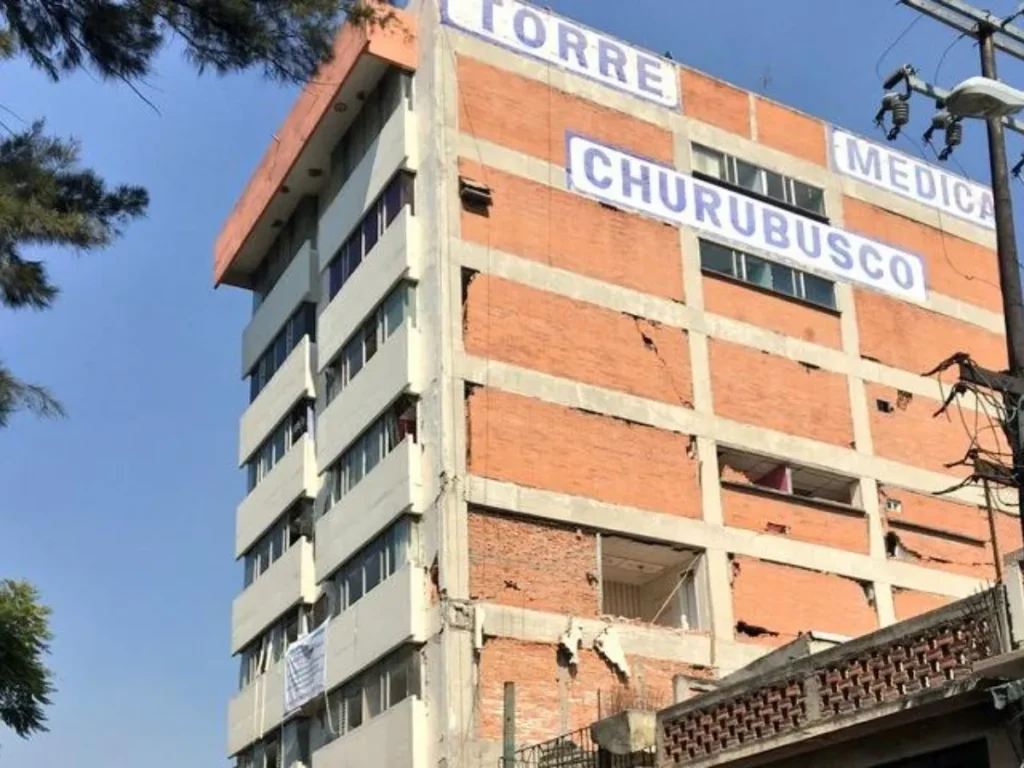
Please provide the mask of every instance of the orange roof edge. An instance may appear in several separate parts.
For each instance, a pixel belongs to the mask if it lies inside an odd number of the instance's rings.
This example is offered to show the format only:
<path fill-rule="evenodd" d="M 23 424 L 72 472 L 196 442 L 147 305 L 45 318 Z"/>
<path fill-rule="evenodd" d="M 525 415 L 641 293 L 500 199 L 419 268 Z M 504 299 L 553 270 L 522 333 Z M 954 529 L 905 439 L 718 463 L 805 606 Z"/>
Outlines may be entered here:
<path fill-rule="evenodd" d="M 415 15 L 393 8 L 395 18 L 382 27 L 360 28 L 346 22 L 339 32 L 335 41 L 333 58 L 323 65 L 311 82 L 306 85 L 276 134 L 276 140 L 267 150 L 217 236 L 214 247 L 214 285 L 219 287 L 257 221 L 294 167 L 309 137 L 314 133 L 361 56 L 368 54 L 408 70 L 415 70 L 417 63 L 417 20 Z"/>

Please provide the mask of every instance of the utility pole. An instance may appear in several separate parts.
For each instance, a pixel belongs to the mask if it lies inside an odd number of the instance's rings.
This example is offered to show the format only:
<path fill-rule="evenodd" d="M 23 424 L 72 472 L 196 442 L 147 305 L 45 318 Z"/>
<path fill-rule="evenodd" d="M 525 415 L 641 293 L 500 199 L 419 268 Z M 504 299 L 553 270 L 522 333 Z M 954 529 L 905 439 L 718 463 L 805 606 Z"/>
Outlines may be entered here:
<path fill-rule="evenodd" d="M 1005 404 L 1006 422 L 1004 426 L 1012 457 L 1012 482 L 1017 489 L 1021 528 L 1024 533 L 1024 449 L 1020 407 L 1024 400 L 1019 391 L 1019 384 L 1024 374 L 1024 306 L 1018 262 L 1004 131 L 1004 117 L 989 114 L 986 119 L 994 209 L 998 260 L 1007 345 L 1008 369 L 1007 386 L 998 388 Z M 898 0 L 904 4 L 947 25 L 978 42 L 983 76 L 992 80 L 998 80 L 995 53 L 997 48 L 1024 61 L 1024 32 L 1010 23 L 1024 10 L 1023 2 L 1011 16 L 1004 19 L 971 6 L 960 0 Z M 903 68 L 913 75 L 913 69 Z"/>

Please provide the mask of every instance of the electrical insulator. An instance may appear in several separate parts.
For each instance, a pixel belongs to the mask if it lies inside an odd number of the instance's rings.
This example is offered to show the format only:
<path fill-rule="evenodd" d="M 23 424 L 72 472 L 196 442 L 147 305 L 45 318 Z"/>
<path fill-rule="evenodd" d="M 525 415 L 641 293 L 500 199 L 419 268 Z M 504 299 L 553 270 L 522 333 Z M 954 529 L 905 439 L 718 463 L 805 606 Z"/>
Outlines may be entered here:
<path fill-rule="evenodd" d="M 963 136 L 963 128 L 960 122 L 952 122 L 945 128 L 945 142 L 947 147 L 951 148 L 961 144 Z"/>
<path fill-rule="evenodd" d="M 908 124 L 910 116 L 910 108 L 908 102 L 901 99 L 892 104 L 891 110 L 892 114 L 892 122 L 895 127 L 901 127 Z"/>

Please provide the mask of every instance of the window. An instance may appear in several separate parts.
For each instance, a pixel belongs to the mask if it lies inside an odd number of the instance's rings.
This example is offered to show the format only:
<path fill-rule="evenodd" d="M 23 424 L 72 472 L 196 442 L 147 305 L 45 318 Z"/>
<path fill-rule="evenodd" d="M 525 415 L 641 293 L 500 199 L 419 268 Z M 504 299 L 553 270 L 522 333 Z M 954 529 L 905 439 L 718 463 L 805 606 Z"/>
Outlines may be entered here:
<path fill-rule="evenodd" d="M 413 175 L 406 171 L 399 171 L 391 180 L 379 197 L 371 204 L 361 220 L 357 223 L 349 237 L 342 245 L 332 259 L 327 271 L 327 289 L 329 300 L 336 295 L 377 243 L 380 237 L 405 205 L 413 207 Z"/>
<path fill-rule="evenodd" d="M 648 622 L 662 626 L 696 630 L 705 628 L 706 623 L 702 614 L 706 600 L 700 591 L 704 581 L 701 553 L 695 550 L 655 544 L 619 537 L 601 537 L 601 588 L 603 613 Z"/>
<path fill-rule="evenodd" d="M 772 199 L 819 216 L 825 216 L 824 193 L 822 189 L 760 167 L 735 157 L 698 144 L 693 144 L 693 169 L 695 173 L 723 181 L 742 190 Z"/>
<path fill-rule="evenodd" d="M 411 76 L 397 69 L 389 69 L 372 91 L 364 96 L 362 107 L 345 133 L 332 150 L 330 160 L 331 173 L 338 176 L 337 187 L 343 185 L 379 134 L 387 120 L 403 103 L 403 97 L 411 93 Z"/>
<path fill-rule="evenodd" d="M 312 503 L 308 500 L 302 500 L 290 508 L 244 555 L 244 586 L 248 587 L 257 577 L 261 575 L 288 549 L 299 541 L 304 535 L 305 520 L 312 512 Z"/>
<path fill-rule="evenodd" d="M 414 560 L 413 545 L 414 524 L 406 517 L 395 523 L 353 556 L 335 572 L 332 578 L 336 599 L 332 614 L 336 615 L 350 608 L 364 596 L 407 564 Z"/>
<path fill-rule="evenodd" d="M 356 677 L 330 693 L 327 698 L 327 704 L 320 716 L 320 725 L 326 743 L 361 726 L 365 722 L 388 710 L 410 696 L 420 696 L 420 651 L 412 646 L 403 646 Z"/>
<path fill-rule="evenodd" d="M 860 509 L 859 483 L 855 479 L 808 467 L 780 461 L 774 458 L 723 448 L 718 452 L 720 480 L 731 487 L 752 486 L 813 501 L 830 502 Z"/>
<path fill-rule="evenodd" d="M 305 606 L 301 606 L 286 613 L 240 652 L 240 673 L 239 688 L 243 688 L 269 669 L 274 664 L 281 660 L 289 644 L 294 642 L 299 638 L 306 611 Z"/>
<path fill-rule="evenodd" d="M 303 436 L 312 422 L 312 401 L 302 400 L 293 409 L 278 425 L 263 443 L 255 451 L 246 466 L 248 492 L 251 492 L 269 473 L 273 468 Z"/>
<path fill-rule="evenodd" d="M 346 343 L 325 371 L 326 400 L 328 404 L 344 389 L 394 332 L 410 317 L 415 288 L 409 283 L 401 281 L 388 295 L 381 304 L 372 311 L 368 318 Z"/>
<path fill-rule="evenodd" d="M 700 240 L 701 269 L 711 273 L 721 274 L 781 295 L 790 296 L 827 309 L 836 309 L 835 284 L 829 280 L 776 262 L 772 262 L 710 241 Z"/>
<path fill-rule="evenodd" d="M 402 396 L 391 405 L 380 418 L 364 431 L 330 468 L 328 481 L 332 486 L 327 508 L 334 506 L 362 480 L 367 472 L 371 471 L 383 457 L 389 454 L 407 437 L 416 440 L 417 403 L 414 397 Z"/>
<path fill-rule="evenodd" d="M 309 336 L 311 341 L 315 341 L 315 303 L 303 303 L 287 321 L 276 337 L 272 340 L 267 349 L 254 365 L 250 372 L 250 402 L 253 402 L 304 336 Z"/>

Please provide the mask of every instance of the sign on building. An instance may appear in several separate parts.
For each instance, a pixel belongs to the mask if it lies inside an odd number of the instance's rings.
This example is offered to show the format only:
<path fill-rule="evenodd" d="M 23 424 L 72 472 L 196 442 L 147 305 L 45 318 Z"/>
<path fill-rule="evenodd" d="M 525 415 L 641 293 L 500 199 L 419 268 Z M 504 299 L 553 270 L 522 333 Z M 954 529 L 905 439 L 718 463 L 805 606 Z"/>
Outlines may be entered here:
<path fill-rule="evenodd" d="M 567 183 L 571 190 L 625 209 L 630 209 L 679 225 L 688 226 L 758 252 L 769 254 L 801 268 L 861 284 L 910 301 L 925 301 L 926 295 L 924 268 L 920 257 L 893 247 L 834 227 L 681 173 L 676 170 L 570 132 L 567 136 Z"/>
<path fill-rule="evenodd" d="M 994 209 L 991 189 L 885 146 L 834 128 L 831 137 L 831 147 L 834 170 L 843 174 L 987 228 L 994 228 Z"/>
<path fill-rule="evenodd" d="M 284 698 L 284 712 L 290 713 L 324 692 L 325 678 L 325 644 L 327 622 L 291 644 L 286 652 Z"/>
<path fill-rule="evenodd" d="M 570 22 L 541 9 L 513 0 L 441 0 L 442 22 L 517 52 L 546 62 L 641 98 L 669 108 L 679 108 L 679 87 L 677 70 L 670 61 L 655 56 L 596 31 Z"/>

